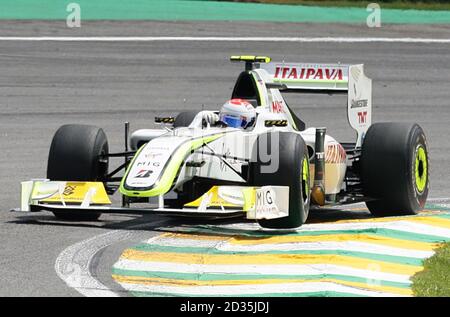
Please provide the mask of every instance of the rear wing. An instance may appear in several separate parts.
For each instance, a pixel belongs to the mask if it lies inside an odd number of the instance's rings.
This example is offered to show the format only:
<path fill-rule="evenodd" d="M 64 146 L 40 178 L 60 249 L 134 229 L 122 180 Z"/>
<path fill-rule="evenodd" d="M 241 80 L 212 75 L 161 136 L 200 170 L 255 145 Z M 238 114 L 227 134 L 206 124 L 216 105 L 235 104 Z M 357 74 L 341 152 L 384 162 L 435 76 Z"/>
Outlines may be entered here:
<path fill-rule="evenodd" d="M 267 76 L 267 83 L 271 82 L 280 84 L 288 90 L 301 92 L 332 93 L 347 93 L 347 115 L 350 126 L 357 131 L 357 136 L 356 147 L 361 147 L 364 136 L 371 124 L 372 118 L 372 81 L 364 73 L 364 65 L 322 64 L 292 63 L 271 62 L 267 63 L 260 63 L 253 65 L 257 68 L 264 70 Z"/>

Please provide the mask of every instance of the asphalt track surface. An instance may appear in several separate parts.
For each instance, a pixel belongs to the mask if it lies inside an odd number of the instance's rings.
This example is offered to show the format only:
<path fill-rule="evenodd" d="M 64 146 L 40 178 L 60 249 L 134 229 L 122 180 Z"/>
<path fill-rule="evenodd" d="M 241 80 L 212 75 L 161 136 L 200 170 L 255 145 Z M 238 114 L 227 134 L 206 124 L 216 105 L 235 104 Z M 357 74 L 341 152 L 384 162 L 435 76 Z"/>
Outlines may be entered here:
<path fill-rule="evenodd" d="M 19 206 L 19 181 L 45 176 L 47 154 L 53 133 L 61 124 L 78 123 L 97 125 L 106 130 L 112 152 L 123 149 L 123 121 L 130 121 L 132 129 L 152 127 L 154 115 L 172 115 L 187 109 L 217 109 L 230 95 L 235 80 L 244 65 L 228 63 L 228 56 L 236 54 L 253 54 L 268 55 L 275 59 L 295 62 L 364 63 L 367 75 L 373 79 L 373 121 L 417 121 L 427 133 L 431 160 L 431 189 L 429 197 L 450 197 L 450 141 L 448 137 L 450 116 L 450 44 L 369 43 L 280 43 L 240 42 L 154 42 L 88 43 L 0 41 L 0 164 L 1 168 L 0 215 L 0 296 L 80 296 L 78 292 L 66 286 L 55 272 L 55 260 L 64 249 L 78 242 L 114 229 L 124 229 L 138 225 L 129 239 L 103 249 L 91 263 L 90 272 L 110 288 L 117 288 L 111 278 L 111 267 L 125 247 L 157 233 L 151 229 L 160 225 L 180 225 L 184 220 L 165 219 L 157 216 L 102 216 L 100 222 L 73 223 L 55 221 L 49 213 L 29 214 L 8 213 L 10 209 Z M 450 38 L 450 26 L 385 26 L 379 29 L 369 29 L 364 26 L 268 23 L 118 22 L 86 22 L 80 30 L 68 30 L 63 22 L 1 21 L 0 36 L 310 36 L 357 36 Z M 289 95 L 290 104 L 309 126 L 326 126 L 329 133 L 341 141 L 353 141 L 353 132 L 346 124 L 345 97 Z M 347 213 L 332 212 L 313 216 L 317 218 L 349 217 Z"/>

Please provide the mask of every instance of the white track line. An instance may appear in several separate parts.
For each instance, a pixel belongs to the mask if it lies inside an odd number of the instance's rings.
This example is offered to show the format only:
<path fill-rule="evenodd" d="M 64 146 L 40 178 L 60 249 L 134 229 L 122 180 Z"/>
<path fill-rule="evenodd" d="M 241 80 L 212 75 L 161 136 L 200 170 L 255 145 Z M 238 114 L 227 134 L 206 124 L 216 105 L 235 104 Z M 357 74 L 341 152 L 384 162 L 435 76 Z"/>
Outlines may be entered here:
<path fill-rule="evenodd" d="M 99 251 L 111 245 L 130 238 L 136 232 L 132 230 L 113 230 L 82 241 L 66 248 L 57 258 L 55 264 L 55 270 L 58 276 L 71 288 L 73 288 L 81 294 L 88 297 L 117 297 L 118 295 L 100 282 L 91 274 L 90 269 L 92 260 Z M 136 229 L 141 227 L 145 227 L 149 225 L 156 225 L 165 221 L 165 220 L 157 222 L 137 225 L 129 227 L 129 229 Z"/>
<path fill-rule="evenodd" d="M 378 43 L 382 42 L 387 43 L 412 43 L 443 44 L 450 43 L 450 39 L 428 38 L 417 38 L 403 37 L 399 38 L 381 37 L 163 37 L 151 37 L 144 36 L 140 37 L 132 36 L 112 36 L 100 37 L 96 36 L 76 37 L 69 37 L 63 36 L 59 37 L 47 36 L 42 37 L 0 37 L 0 41 L 52 41 L 75 42 L 145 42 L 168 41 L 187 41 L 210 42 L 285 42 L 308 43 Z"/>

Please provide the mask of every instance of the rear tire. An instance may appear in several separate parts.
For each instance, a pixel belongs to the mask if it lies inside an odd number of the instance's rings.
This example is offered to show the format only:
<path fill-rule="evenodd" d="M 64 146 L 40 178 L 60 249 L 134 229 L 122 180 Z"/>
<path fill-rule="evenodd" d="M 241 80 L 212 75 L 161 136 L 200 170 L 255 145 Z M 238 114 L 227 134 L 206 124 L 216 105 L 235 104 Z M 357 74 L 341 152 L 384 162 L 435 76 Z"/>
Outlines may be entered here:
<path fill-rule="evenodd" d="M 429 185 L 429 164 L 427 143 L 425 135 L 422 129 L 418 124 L 400 123 L 375 123 L 368 129 L 362 148 L 361 165 L 362 179 L 365 195 L 375 199 L 366 203 L 371 213 L 376 216 L 411 215 L 416 214 L 423 209 L 428 195 Z"/>
<path fill-rule="evenodd" d="M 303 139 L 300 135 L 294 133 L 280 132 L 275 132 L 259 136 L 254 148 L 253 153 L 256 163 L 252 165 L 253 182 L 255 186 L 274 185 L 289 186 L 289 216 L 283 218 L 258 220 L 258 222 L 263 228 L 282 229 L 290 229 L 299 227 L 306 221 L 309 212 L 310 198 L 310 191 L 309 186 L 310 182 L 309 163 L 308 153 L 306 145 Z M 277 169 L 273 172 L 264 172 L 261 168 L 265 166 L 258 150 L 258 146 L 263 146 L 261 153 L 265 154 L 278 152 L 279 164 Z M 276 136 L 271 137 L 275 134 L 278 134 L 279 139 L 276 145 Z M 263 144 L 267 144 L 267 149 L 266 151 Z"/>
<path fill-rule="evenodd" d="M 100 181 L 104 179 L 108 172 L 109 159 L 100 160 L 98 156 L 109 153 L 107 138 L 103 130 L 93 126 L 72 124 L 61 126 L 57 131 L 54 136 L 50 147 L 47 170 L 47 178 L 51 180 L 60 181 Z M 64 220 L 89 221 L 96 220 L 100 217 L 101 213 L 97 212 L 53 212 L 56 218 Z"/>
<path fill-rule="evenodd" d="M 174 128 L 181 127 L 187 127 L 191 124 L 198 113 L 198 111 L 183 111 L 185 112 L 180 112 L 175 118 L 173 125 Z"/>

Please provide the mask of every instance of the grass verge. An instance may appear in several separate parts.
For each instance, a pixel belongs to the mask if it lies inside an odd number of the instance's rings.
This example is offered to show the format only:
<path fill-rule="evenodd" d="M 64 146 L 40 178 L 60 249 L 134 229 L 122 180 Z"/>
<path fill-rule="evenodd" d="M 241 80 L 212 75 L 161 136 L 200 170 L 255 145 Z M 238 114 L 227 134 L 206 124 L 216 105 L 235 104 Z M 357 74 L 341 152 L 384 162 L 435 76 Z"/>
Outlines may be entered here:
<path fill-rule="evenodd" d="M 412 279 L 412 289 L 415 296 L 424 297 L 450 297 L 450 241 L 438 249 L 435 254 L 424 262 L 424 270 L 414 275 Z"/>
<path fill-rule="evenodd" d="M 420 1 L 410 0 L 374 0 L 370 1 L 362 0 L 218 0 L 221 1 L 246 2 L 260 3 L 281 4 L 299 5 L 320 6 L 347 7 L 362 7 L 366 8 L 369 3 L 378 3 L 383 10 L 383 8 L 398 9 L 405 9 L 428 10 L 450 10 L 450 5 L 449 1 L 441 0 L 424 0 Z"/>

